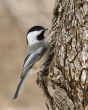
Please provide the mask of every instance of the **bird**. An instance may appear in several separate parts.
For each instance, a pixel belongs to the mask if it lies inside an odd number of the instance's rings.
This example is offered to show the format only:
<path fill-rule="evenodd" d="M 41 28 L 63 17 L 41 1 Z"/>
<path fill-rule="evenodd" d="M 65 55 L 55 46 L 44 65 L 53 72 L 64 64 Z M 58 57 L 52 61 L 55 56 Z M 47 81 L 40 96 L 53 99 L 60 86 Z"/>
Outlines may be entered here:
<path fill-rule="evenodd" d="M 43 66 L 46 62 L 48 58 L 49 54 L 49 50 L 48 47 L 49 49 L 49 44 L 44 35 L 45 31 L 49 30 L 41 26 L 34 26 L 32 27 L 28 30 L 26 37 L 28 50 L 28 51 L 27 55 L 24 61 L 22 72 L 20 79 L 20 81 L 15 92 L 15 94 L 13 98 L 14 99 L 16 99 L 18 97 L 20 89 L 23 84 L 23 83 L 27 76 L 29 76 L 29 77 L 34 74 L 42 70 L 43 68 Z"/>

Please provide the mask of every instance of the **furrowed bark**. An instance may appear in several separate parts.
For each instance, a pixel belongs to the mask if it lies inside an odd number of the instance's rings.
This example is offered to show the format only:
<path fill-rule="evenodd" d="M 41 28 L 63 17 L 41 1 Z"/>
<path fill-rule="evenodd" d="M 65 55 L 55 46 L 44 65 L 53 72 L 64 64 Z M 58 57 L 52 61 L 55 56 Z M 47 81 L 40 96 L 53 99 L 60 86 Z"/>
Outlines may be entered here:
<path fill-rule="evenodd" d="M 49 36 L 50 44 L 50 54 L 48 62 L 45 66 L 45 70 L 41 72 L 46 73 L 46 76 L 43 76 L 41 80 L 39 77 L 39 84 L 43 91 L 46 98 L 46 102 L 47 108 L 49 110 L 88 110 L 88 1 L 86 0 L 56 0 L 55 6 L 53 12 L 52 26 L 51 29 Z"/>

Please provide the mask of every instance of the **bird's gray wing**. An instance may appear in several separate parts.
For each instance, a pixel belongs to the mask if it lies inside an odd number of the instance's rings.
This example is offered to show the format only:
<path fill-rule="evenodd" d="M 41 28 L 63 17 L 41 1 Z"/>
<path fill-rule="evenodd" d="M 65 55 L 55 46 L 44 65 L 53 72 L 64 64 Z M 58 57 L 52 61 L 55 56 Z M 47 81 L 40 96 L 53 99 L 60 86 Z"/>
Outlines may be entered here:
<path fill-rule="evenodd" d="M 44 53 L 45 53 L 46 49 L 47 48 L 43 48 L 41 47 L 37 49 L 34 53 L 30 54 L 27 56 L 23 66 L 23 71 L 21 77 L 25 77 L 23 76 L 27 74 L 27 73 L 35 62 L 40 58 L 41 58 Z"/>
<path fill-rule="evenodd" d="M 28 72 L 31 68 L 34 63 L 40 58 L 41 58 L 44 53 L 45 53 L 46 49 L 47 48 L 43 48 L 42 47 L 38 48 L 34 53 L 28 55 L 25 60 L 23 67 L 23 71 L 21 77 L 21 79 L 16 90 L 15 94 L 13 99 L 17 98 L 18 95 L 22 84 L 28 73 Z"/>

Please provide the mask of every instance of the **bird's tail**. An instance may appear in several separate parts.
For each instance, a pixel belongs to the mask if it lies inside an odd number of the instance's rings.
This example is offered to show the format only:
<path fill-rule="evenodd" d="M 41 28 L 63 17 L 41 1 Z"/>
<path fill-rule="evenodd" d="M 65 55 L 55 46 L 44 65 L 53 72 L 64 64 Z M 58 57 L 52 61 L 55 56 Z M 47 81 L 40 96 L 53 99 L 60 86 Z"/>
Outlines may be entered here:
<path fill-rule="evenodd" d="M 14 96 L 13 99 L 16 99 L 17 98 L 21 87 L 24 81 L 25 77 L 22 77 L 18 85 Z"/>

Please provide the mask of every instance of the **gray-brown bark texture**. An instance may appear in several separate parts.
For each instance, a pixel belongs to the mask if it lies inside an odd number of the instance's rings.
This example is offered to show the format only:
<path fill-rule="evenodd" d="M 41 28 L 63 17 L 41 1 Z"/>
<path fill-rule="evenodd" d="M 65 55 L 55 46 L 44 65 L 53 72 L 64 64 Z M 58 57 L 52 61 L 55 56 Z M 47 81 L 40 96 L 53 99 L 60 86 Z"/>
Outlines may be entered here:
<path fill-rule="evenodd" d="M 48 62 L 48 64 L 46 64 L 45 70 L 42 72 L 47 73 L 49 73 L 47 75 L 42 77 L 42 78 L 39 82 L 40 86 L 42 89 L 46 98 L 46 103 L 48 110 L 88 110 L 88 0 L 56 0 L 55 7 L 53 11 L 53 15 L 52 26 L 51 31 L 49 35 L 50 41 L 50 48 L 51 48 L 50 52 L 50 56 Z"/>

